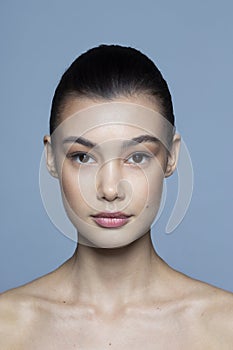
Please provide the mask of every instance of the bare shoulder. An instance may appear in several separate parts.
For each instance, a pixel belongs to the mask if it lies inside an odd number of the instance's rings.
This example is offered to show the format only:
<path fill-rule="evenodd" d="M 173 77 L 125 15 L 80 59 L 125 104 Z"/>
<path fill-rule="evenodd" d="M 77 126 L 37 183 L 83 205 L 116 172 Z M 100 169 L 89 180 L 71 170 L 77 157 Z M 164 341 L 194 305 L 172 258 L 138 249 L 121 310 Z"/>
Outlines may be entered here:
<path fill-rule="evenodd" d="M 205 348 L 229 350 L 233 348 L 233 294 L 224 290 L 200 281 L 190 279 L 188 282 L 188 290 L 191 296 L 187 300 L 191 300 L 192 310 L 190 314 L 190 325 L 192 324 L 193 329 L 198 336 L 200 341 Z"/>
<path fill-rule="evenodd" d="M 53 292 L 51 287 L 53 279 L 53 274 L 48 274 L 20 287 L 12 289 L 4 293 L 0 294 L 0 349 L 9 350 L 17 349 L 18 350 L 24 349 L 25 340 L 29 338 L 29 335 L 35 331 L 36 326 L 38 326 L 44 318 L 44 314 L 41 309 L 46 309 L 45 305 L 49 297 L 49 292 Z"/>
<path fill-rule="evenodd" d="M 0 349 L 17 349 L 21 349 L 21 345 L 26 333 L 30 328 L 31 323 L 33 315 L 33 304 L 31 299 L 26 297 L 21 291 L 19 287 L 17 289 L 6 292 L 0 295 Z"/>
<path fill-rule="evenodd" d="M 228 318 L 233 318 L 233 293 L 226 291 L 222 289 L 200 281 L 195 281 L 193 286 L 194 294 L 200 302 L 203 308 L 203 317 L 205 314 L 210 316 L 210 319 L 212 318 L 211 316 L 216 316 L 213 318 L 215 322 L 221 321 L 219 322 L 223 322 L 223 318 L 230 319 Z M 220 318 L 217 317 L 219 314 Z"/>
<path fill-rule="evenodd" d="M 203 311 L 202 316 L 205 328 L 211 338 L 216 340 L 216 343 L 219 343 L 219 348 L 224 349 L 232 349 L 233 343 L 233 294 L 217 288 L 210 286 L 206 287 L 205 295 L 203 301 Z"/>

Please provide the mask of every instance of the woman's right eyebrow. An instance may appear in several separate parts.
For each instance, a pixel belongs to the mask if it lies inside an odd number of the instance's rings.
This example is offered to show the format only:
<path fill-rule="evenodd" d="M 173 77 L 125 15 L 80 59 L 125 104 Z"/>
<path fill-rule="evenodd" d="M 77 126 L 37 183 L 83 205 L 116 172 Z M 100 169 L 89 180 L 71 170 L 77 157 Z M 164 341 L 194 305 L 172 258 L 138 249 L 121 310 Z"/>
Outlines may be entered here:
<path fill-rule="evenodd" d="M 64 144 L 67 143 L 78 143 L 85 146 L 89 148 L 93 148 L 93 147 L 97 146 L 97 144 L 92 142 L 89 140 L 85 138 L 81 137 L 70 136 L 70 137 L 64 139 L 62 143 Z"/>

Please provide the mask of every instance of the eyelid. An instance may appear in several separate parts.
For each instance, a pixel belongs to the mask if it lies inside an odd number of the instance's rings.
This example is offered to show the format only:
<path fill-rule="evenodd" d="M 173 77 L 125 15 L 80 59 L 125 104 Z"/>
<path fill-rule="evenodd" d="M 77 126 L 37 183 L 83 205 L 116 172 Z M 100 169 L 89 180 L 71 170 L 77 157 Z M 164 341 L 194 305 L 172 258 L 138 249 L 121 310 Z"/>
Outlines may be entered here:
<path fill-rule="evenodd" d="M 67 152 L 66 157 L 72 160 L 72 158 L 74 158 L 80 155 L 86 155 L 95 161 L 96 161 L 95 157 L 88 152 L 82 151 L 76 151 L 72 152 L 68 153 Z"/>
<path fill-rule="evenodd" d="M 78 155 L 84 154 L 89 156 L 93 158 L 93 157 L 89 152 L 83 151 L 73 151 L 71 152 L 67 152 L 66 156 L 68 157 L 68 158 L 73 156 Z"/>
<path fill-rule="evenodd" d="M 132 152 L 129 156 L 128 154 L 127 159 L 131 157 L 136 154 L 145 155 L 143 156 L 152 158 L 154 155 L 152 152 L 148 151 L 136 151 Z"/>
<path fill-rule="evenodd" d="M 141 166 L 145 165 L 146 161 L 147 162 L 155 156 L 151 153 L 139 151 L 138 152 L 134 152 L 129 156 L 126 158 L 126 162 L 128 162 L 128 164 L 132 165 Z M 144 161 L 138 163 L 136 162 L 130 162 L 129 159 L 136 155 L 138 155 L 139 154 L 140 156 L 141 154 L 144 159 Z"/>
<path fill-rule="evenodd" d="M 154 145 L 146 144 L 148 145 L 144 144 L 138 143 L 133 146 L 129 147 L 129 148 L 124 150 L 124 154 L 125 153 L 129 152 L 133 154 L 136 153 L 143 153 L 148 154 L 153 156 L 155 153 L 155 152 L 157 153 L 159 149 L 159 145 L 157 144 L 158 145 L 152 144 Z"/>

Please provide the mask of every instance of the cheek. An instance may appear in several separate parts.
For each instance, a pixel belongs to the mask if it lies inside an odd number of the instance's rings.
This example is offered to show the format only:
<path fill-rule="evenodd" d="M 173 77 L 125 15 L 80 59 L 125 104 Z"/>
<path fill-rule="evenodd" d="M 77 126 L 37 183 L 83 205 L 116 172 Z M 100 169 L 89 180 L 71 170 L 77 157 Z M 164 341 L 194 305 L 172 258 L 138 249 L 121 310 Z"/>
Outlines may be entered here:
<path fill-rule="evenodd" d="M 82 167 L 78 169 L 73 166 L 68 165 L 64 164 L 62 172 L 61 180 L 61 184 L 63 191 L 63 195 L 65 198 L 67 203 L 75 213 L 79 213 L 82 209 L 91 208 L 95 197 L 96 189 L 95 183 L 96 171 L 94 168 L 88 168 Z"/>
<path fill-rule="evenodd" d="M 60 185 L 62 189 L 62 194 L 66 201 L 73 210 L 78 202 L 80 205 L 80 202 L 81 194 L 79 189 L 78 182 L 78 175 L 77 170 L 76 170 L 68 165 L 64 162 L 62 169 L 62 171 L 59 178 L 60 180 Z"/>
<path fill-rule="evenodd" d="M 145 206 L 148 200 L 149 192 L 149 187 L 148 178 L 145 173 L 141 172 L 136 172 L 134 175 L 129 178 L 128 179 L 129 184 L 128 189 L 128 195 L 130 194 L 131 198 L 128 198 L 128 200 L 132 206 L 139 211 L 141 211 Z"/>
<path fill-rule="evenodd" d="M 146 202 L 144 202 L 144 206 L 141 210 L 140 215 L 140 223 L 143 227 L 143 231 L 149 230 L 157 215 L 159 211 L 162 196 L 163 184 L 163 177 L 158 177 L 155 179 L 154 177 L 147 182 L 149 182 L 148 195 L 146 199 Z"/>
<path fill-rule="evenodd" d="M 157 169 L 147 174 L 147 186 L 146 190 L 144 189 L 145 196 L 147 193 L 147 197 L 145 197 L 143 201 L 144 207 L 142 214 L 148 216 L 152 221 L 155 217 L 159 209 L 161 201 L 163 188 L 163 184 L 164 178 L 163 171 L 160 170 L 162 169 Z"/>
<path fill-rule="evenodd" d="M 163 181 L 164 177 L 163 172 L 160 167 L 156 167 L 149 171 L 143 171 L 135 172 L 132 177 L 128 177 L 128 181 L 131 191 L 127 192 L 131 194 L 130 202 L 134 207 L 137 211 L 141 211 L 147 208 L 154 208 L 155 210 L 159 207 L 163 188 Z"/>
<path fill-rule="evenodd" d="M 164 177 L 164 173 L 161 171 L 157 171 L 149 176 L 148 177 L 148 182 L 150 198 L 151 197 L 155 199 L 162 193 Z"/>

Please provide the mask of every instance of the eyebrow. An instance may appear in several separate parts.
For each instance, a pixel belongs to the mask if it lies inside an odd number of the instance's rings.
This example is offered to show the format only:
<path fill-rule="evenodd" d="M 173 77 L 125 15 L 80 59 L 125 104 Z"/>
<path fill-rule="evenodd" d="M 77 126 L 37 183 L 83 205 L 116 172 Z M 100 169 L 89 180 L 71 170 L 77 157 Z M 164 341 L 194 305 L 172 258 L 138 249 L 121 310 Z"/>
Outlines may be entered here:
<path fill-rule="evenodd" d="M 70 136 L 70 137 L 64 139 L 62 143 L 64 144 L 67 143 L 77 143 L 85 146 L 89 148 L 92 148 L 96 146 L 97 144 L 92 142 L 89 140 L 85 138 L 81 137 Z"/>
<path fill-rule="evenodd" d="M 145 135 L 141 135 L 136 137 L 129 140 L 125 140 L 122 144 L 122 148 L 126 148 L 131 146 L 135 146 L 135 144 L 140 143 L 150 142 L 153 143 L 158 143 L 160 142 L 159 139 L 153 136 L 147 134 Z M 85 146 L 89 148 L 92 148 L 97 146 L 98 144 L 91 141 L 85 138 L 81 137 L 70 136 L 70 137 L 64 139 L 62 143 L 64 144 L 67 143 L 77 143 Z"/>
<path fill-rule="evenodd" d="M 158 143 L 159 141 L 159 139 L 153 136 L 147 134 L 145 135 L 141 135 L 137 137 L 130 139 L 132 140 L 127 140 L 123 142 L 123 148 L 126 147 L 132 146 L 136 144 L 137 143 L 143 143 L 147 142 L 154 143 Z"/>

